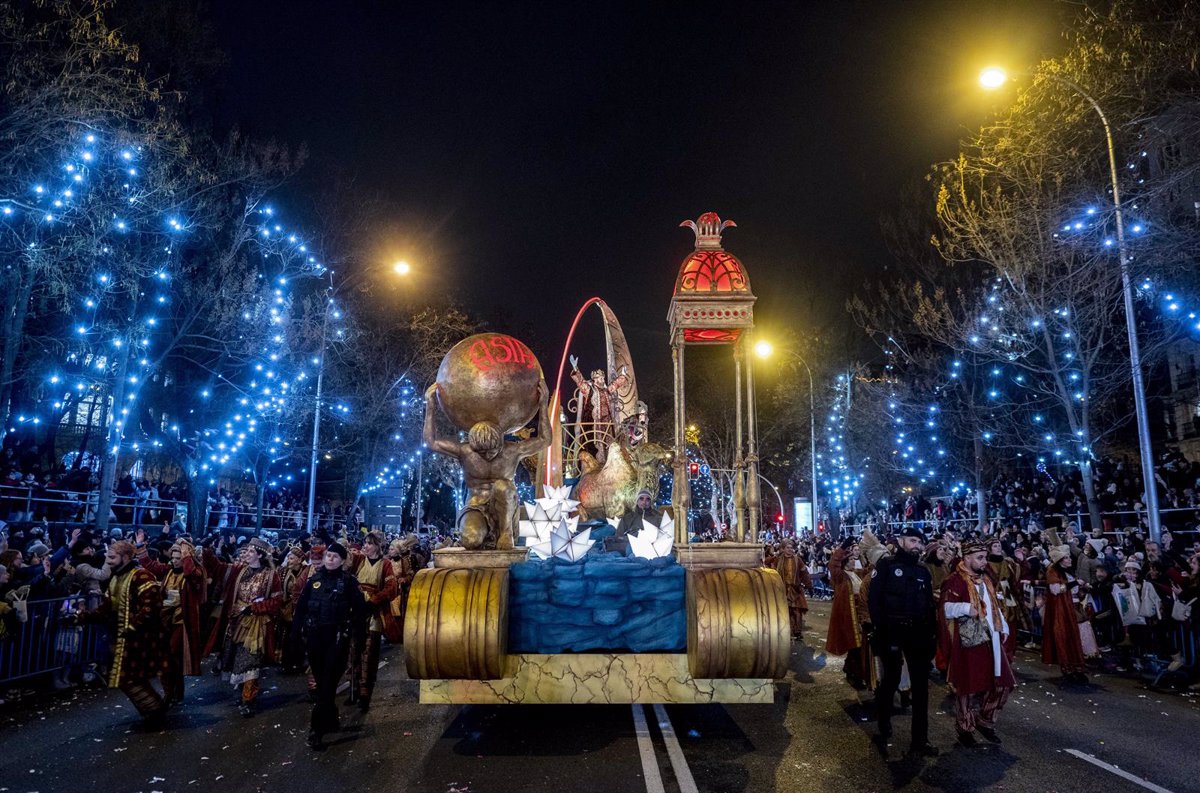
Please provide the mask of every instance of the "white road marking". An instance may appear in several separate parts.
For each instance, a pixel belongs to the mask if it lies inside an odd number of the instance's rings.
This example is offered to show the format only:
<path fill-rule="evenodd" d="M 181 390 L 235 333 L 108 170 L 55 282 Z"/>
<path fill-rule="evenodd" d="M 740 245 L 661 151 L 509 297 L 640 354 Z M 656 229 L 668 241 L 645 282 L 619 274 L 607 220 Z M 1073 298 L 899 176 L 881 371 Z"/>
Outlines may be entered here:
<path fill-rule="evenodd" d="M 1065 752 L 1094 765 L 1155 793 L 1171 793 L 1170 790 L 1150 782 L 1086 753 L 1073 749 L 1064 749 Z"/>
<path fill-rule="evenodd" d="M 660 704 L 654 704 L 654 709 L 666 746 L 669 758 L 681 793 L 698 793 L 698 789 L 691 773 L 664 706 Z"/>
<path fill-rule="evenodd" d="M 664 787 L 655 754 L 642 704 L 632 704 L 632 711 L 639 752 L 647 793 L 665 793 Z"/>

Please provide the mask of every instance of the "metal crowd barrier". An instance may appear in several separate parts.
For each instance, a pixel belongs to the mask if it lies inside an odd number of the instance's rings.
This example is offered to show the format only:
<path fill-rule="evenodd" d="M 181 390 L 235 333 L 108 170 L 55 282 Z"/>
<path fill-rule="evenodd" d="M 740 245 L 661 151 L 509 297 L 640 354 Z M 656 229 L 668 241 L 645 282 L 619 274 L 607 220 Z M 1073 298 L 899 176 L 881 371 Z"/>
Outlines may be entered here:
<path fill-rule="evenodd" d="M 35 496 L 35 488 L 0 485 L 0 518 L 13 523 L 34 523 L 49 514 L 51 522 L 92 523 L 97 505 L 97 491 L 81 492 L 58 490 L 46 490 Z M 151 527 L 164 521 L 171 522 L 179 510 L 187 506 L 184 502 L 166 499 L 138 501 L 135 497 L 115 495 L 110 507 L 118 517 L 116 524 Z M 243 504 L 241 509 L 231 512 L 214 507 L 208 518 L 213 528 L 226 528 L 231 529 L 253 527 L 257 519 L 257 512 L 252 505 Z M 296 525 L 297 511 L 292 509 L 275 509 L 265 508 L 263 512 L 264 528 L 286 530 L 303 526 L 303 512 L 299 513 L 300 525 Z M 337 521 L 327 514 L 321 519 L 323 524 Z M 21 509 L 12 509 L 12 504 L 22 504 Z M 21 514 L 21 518 L 10 520 L 15 513 Z M 119 520 L 124 513 L 130 520 Z M 153 517 L 149 516 L 151 511 L 158 513 Z M 347 521 L 344 515 L 339 522 Z M 223 518 L 226 525 L 219 525 Z"/>
<path fill-rule="evenodd" d="M 950 529 L 957 525 L 965 525 L 969 530 L 979 523 L 977 518 L 921 519 L 891 520 L 871 523 L 843 523 L 840 527 L 842 534 L 860 535 L 865 528 L 877 532 L 882 528 L 897 528 L 913 525 L 928 531 Z M 1044 529 L 1062 530 L 1071 522 L 1075 522 L 1081 532 L 1090 532 L 1090 515 L 1086 512 L 1076 513 L 1048 513 L 1037 518 Z M 1104 530 L 1105 536 L 1123 540 L 1124 534 L 1135 527 L 1140 517 L 1145 515 L 1145 511 L 1102 512 L 1101 519 L 1132 515 L 1133 526 L 1117 525 Z M 1179 513 L 1188 513 L 1180 518 L 1200 514 L 1200 507 L 1181 507 L 1158 510 L 1167 524 L 1171 524 L 1171 517 Z M 1165 527 L 1175 534 L 1190 535 L 1198 533 L 1197 529 L 1188 527 L 1193 522 L 1186 520 Z M 1007 526 L 1012 519 L 997 518 L 986 521 L 989 525 L 993 520 L 999 520 Z M 1022 531 L 1027 527 L 1022 525 Z"/>
<path fill-rule="evenodd" d="M 19 622 L 14 614 L 5 619 L 8 630 L 0 639 L 0 685 L 62 669 L 102 661 L 108 655 L 108 640 L 103 626 L 91 624 L 75 626 L 64 624 L 61 618 L 69 609 L 77 609 L 82 598 L 78 596 L 27 601 L 28 619 L 23 623 Z"/>

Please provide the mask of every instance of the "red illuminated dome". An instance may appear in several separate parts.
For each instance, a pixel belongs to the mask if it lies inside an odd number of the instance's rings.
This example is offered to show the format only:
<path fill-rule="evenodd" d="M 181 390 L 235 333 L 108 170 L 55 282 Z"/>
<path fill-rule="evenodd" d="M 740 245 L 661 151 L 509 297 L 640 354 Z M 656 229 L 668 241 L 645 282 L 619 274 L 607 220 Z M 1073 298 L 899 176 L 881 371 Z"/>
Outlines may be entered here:
<path fill-rule="evenodd" d="M 696 239 L 695 250 L 685 258 L 678 273 L 673 294 L 669 318 L 673 334 L 678 333 L 685 344 L 726 344 L 736 342 L 744 329 L 753 327 L 753 305 L 755 301 L 744 266 L 738 258 L 721 247 L 721 234 L 725 228 L 737 226 L 732 220 L 722 221 L 716 213 L 709 212 L 702 215 L 695 221 L 687 220 L 679 225 L 693 229 Z"/>
<path fill-rule="evenodd" d="M 742 264 L 737 257 L 723 250 L 721 246 L 721 232 L 728 227 L 736 227 L 736 223 L 730 220 L 722 221 L 716 213 L 709 212 L 704 214 L 696 221 L 686 220 L 681 223 L 681 227 L 690 227 L 696 235 L 696 250 L 685 259 L 680 269 L 674 291 L 675 295 L 710 292 L 750 294 L 749 282 Z"/>

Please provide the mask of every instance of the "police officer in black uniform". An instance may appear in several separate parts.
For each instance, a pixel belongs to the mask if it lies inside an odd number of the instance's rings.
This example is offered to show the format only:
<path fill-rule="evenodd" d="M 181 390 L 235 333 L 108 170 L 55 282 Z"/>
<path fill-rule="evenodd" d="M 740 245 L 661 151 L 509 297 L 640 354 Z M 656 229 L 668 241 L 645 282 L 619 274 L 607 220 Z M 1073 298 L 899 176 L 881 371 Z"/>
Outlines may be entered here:
<path fill-rule="evenodd" d="M 364 640 L 368 617 L 366 602 L 356 578 L 342 568 L 349 552 L 343 545 L 333 542 L 328 545 L 320 568 L 309 577 L 298 600 L 294 616 L 292 642 L 302 642 L 316 683 L 316 702 L 312 710 L 308 743 L 312 749 L 322 749 L 322 735 L 339 728 L 336 694 L 339 682 L 346 671 L 352 640 Z"/>
<path fill-rule="evenodd" d="M 894 555 L 881 558 L 872 573 L 868 593 L 872 646 L 883 667 L 883 677 L 875 693 L 880 743 L 885 748 L 891 737 L 891 720 L 894 695 L 899 685 L 903 661 L 907 662 L 912 688 L 912 736 L 909 754 L 935 757 L 938 751 L 928 743 L 928 675 L 936 644 L 935 606 L 930 572 L 918 561 L 924 538 L 921 530 L 907 525 L 896 538 L 897 550 Z"/>

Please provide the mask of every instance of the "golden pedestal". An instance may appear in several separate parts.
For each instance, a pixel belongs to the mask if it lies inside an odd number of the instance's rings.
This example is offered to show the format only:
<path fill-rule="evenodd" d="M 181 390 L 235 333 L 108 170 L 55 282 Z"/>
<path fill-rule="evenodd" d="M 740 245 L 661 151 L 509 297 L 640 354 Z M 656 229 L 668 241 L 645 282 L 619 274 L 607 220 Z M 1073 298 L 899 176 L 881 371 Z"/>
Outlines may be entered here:
<path fill-rule="evenodd" d="M 763 544 L 752 543 L 720 542 L 718 543 L 689 543 L 675 546 L 674 553 L 680 564 L 689 570 L 717 568 L 757 568 L 763 565 Z"/>
<path fill-rule="evenodd" d="M 474 550 L 456 547 L 433 550 L 433 561 L 435 569 L 446 568 L 502 568 L 507 570 L 510 565 L 526 561 L 529 551 L 525 548 L 517 548 L 506 550 Z"/>
<path fill-rule="evenodd" d="M 419 701 L 423 704 L 620 704 L 643 703 L 686 704 L 769 704 L 773 702 L 774 682 L 769 679 L 695 679 L 688 672 L 687 656 L 683 654 L 642 653 L 638 654 L 567 654 L 553 655 L 521 654 L 509 656 L 504 678 L 499 680 L 421 680 Z"/>

